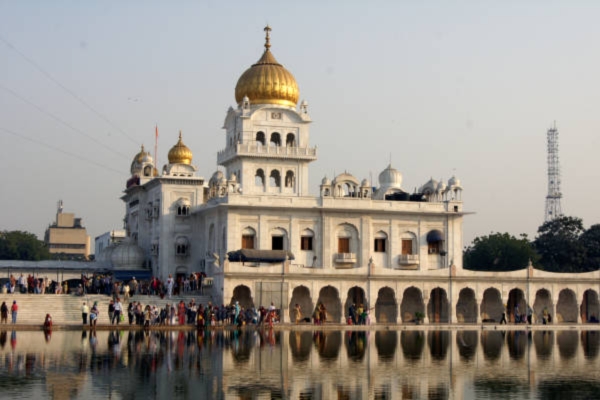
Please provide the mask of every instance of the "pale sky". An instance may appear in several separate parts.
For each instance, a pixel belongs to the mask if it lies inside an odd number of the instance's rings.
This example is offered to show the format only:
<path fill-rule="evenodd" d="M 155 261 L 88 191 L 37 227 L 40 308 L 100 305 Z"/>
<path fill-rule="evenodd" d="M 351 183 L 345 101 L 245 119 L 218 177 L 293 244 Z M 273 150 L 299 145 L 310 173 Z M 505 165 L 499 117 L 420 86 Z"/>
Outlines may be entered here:
<path fill-rule="evenodd" d="M 159 127 L 158 168 L 167 163 L 167 154 L 182 129 L 184 142 L 193 152 L 199 175 L 208 179 L 216 168 L 216 153 L 225 147 L 223 123 L 228 106 L 235 106 L 234 90 L 239 76 L 262 56 L 265 24 L 272 26 L 272 53 L 295 76 L 312 118 L 311 145 L 317 145 L 319 159 L 310 165 L 311 190 L 316 196 L 321 178 L 346 171 L 377 184 L 377 176 L 390 163 L 404 175 L 403 188 L 410 193 L 431 178 L 448 180 L 454 174 L 462 181 L 464 209 L 476 213 L 464 218 L 464 245 L 468 245 L 474 237 L 494 232 L 527 233 L 532 239 L 543 220 L 547 185 L 546 130 L 556 121 L 559 138 L 564 213 L 582 218 L 586 227 L 599 222 L 596 206 L 600 193 L 598 161 L 600 117 L 600 54 L 595 47 L 600 38 L 600 3 L 596 1 L 510 1 L 502 2 L 470 1 L 292 2 L 270 1 L 16 1 L 0 0 L 0 230 L 27 230 L 40 236 L 55 217 L 57 201 L 62 198 L 65 211 L 82 218 L 92 239 L 108 230 L 121 228 L 125 208 L 120 198 L 129 174 L 130 163 L 142 144 L 154 153 L 154 126 Z"/>

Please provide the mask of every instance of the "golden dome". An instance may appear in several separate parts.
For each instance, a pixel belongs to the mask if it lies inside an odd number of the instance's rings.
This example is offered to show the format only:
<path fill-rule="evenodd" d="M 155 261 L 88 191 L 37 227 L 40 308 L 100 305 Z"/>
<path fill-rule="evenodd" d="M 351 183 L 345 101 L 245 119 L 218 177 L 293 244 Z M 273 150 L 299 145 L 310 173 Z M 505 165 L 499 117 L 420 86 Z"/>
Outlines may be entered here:
<path fill-rule="evenodd" d="M 266 35 L 265 50 L 261 58 L 253 65 L 242 74 L 237 83 L 235 90 L 235 97 L 238 104 L 242 102 L 244 96 L 247 96 L 252 104 L 273 104 L 296 107 L 299 97 L 299 91 L 297 83 L 293 75 L 278 62 L 270 51 L 270 33 L 271 29 L 268 25 L 265 29 Z"/>
<path fill-rule="evenodd" d="M 193 155 L 191 151 L 188 147 L 183 144 L 181 130 L 179 134 L 179 139 L 176 145 L 172 147 L 168 154 L 169 164 L 191 164 Z"/>
<path fill-rule="evenodd" d="M 132 175 L 136 174 L 141 168 L 143 164 L 149 164 L 147 163 L 153 164 L 154 161 L 150 153 L 145 151 L 143 144 L 141 147 L 141 151 L 135 155 L 133 160 L 131 164 L 130 170 Z"/>

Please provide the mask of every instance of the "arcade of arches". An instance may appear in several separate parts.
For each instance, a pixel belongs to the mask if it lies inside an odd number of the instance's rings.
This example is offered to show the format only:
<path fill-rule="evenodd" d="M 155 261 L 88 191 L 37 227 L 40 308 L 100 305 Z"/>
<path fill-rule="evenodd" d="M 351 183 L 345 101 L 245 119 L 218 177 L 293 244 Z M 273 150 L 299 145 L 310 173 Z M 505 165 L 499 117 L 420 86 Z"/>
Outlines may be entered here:
<path fill-rule="evenodd" d="M 327 311 L 327 322 L 341 323 L 348 320 L 350 307 L 354 304 L 369 310 L 369 323 L 409 323 L 418 320 L 429 323 L 499 323 L 504 315 L 508 323 L 518 322 L 519 317 L 525 319 L 529 312 L 533 324 L 541 324 L 545 318 L 549 323 L 578 323 L 599 322 L 600 306 L 598 292 L 591 289 L 584 290 L 580 299 L 573 290 L 565 287 L 555 295 L 548 289 L 541 288 L 531 292 L 532 302 L 528 305 L 524 291 L 518 288 L 512 288 L 503 299 L 500 289 L 489 287 L 483 291 L 481 298 L 477 298 L 475 290 L 467 287 L 458 290 L 458 297 L 452 301 L 446 288 L 436 287 L 428 292 L 414 286 L 406 287 L 400 294 L 390 287 L 382 287 L 374 293 L 374 297 L 370 300 L 364 287 L 354 286 L 342 293 L 339 289 L 331 285 L 323 286 L 314 293 L 306 286 L 301 285 L 290 288 L 291 295 L 285 304 L 277 305 L 286 310 L 283 314 L 283 322 L 293 321 L 295 304 L 299 304 L 304 317 L 311 317 L 316 307 L 322 303 Z M 269 304 L 255 304 L 251 288 L 244 285 L 239 285 L 234 288 L 231 302 L 239 301 L 240 305 L 245 308 Z"/>

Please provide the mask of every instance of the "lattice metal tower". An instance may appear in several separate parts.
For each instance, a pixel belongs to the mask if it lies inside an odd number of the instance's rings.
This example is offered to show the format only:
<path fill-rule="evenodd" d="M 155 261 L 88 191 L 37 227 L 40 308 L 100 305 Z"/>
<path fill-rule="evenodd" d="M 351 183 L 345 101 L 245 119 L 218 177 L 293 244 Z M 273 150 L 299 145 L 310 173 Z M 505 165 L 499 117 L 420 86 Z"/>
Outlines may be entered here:
<path fill-rule="evenodd" d="M 547 131 L 547 145 L 548 177 L 548 193 L 546 197 L 545 214 L 545 221 L 549 221 L 562 215 L 561 202 L 562 195 L 560 187 L 561 180 L 560 175 L 559 155 L 558 146 L 558 133 L 555 122 L 554 126 Z"/>

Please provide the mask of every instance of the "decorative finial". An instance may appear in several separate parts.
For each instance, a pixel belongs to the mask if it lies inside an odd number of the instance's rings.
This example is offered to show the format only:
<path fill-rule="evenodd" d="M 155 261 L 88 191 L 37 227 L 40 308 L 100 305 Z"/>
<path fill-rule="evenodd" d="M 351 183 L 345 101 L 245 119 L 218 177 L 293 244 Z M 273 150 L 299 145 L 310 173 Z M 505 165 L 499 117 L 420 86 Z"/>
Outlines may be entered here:
<path fill-rule="evenodd" d="M 145 149 L 144 150 L 144 146 L 142 143 L 141 148 L 141 152 L 143 153 Z"/>
<path fill-rule="evenodd" d="M 264 30 L 266 33 L 265 45 L 265 49 L 268 51 L 269 50 L 271 46 L 270 41 L 270 31 L 272 30 L 270 26 L 268 24 L 264 29 Z"/>
<path fill-rule="evenodd" d="M 179 139 L 181 142 L 182 136 L 182 130 L 179 130 Z"/>

